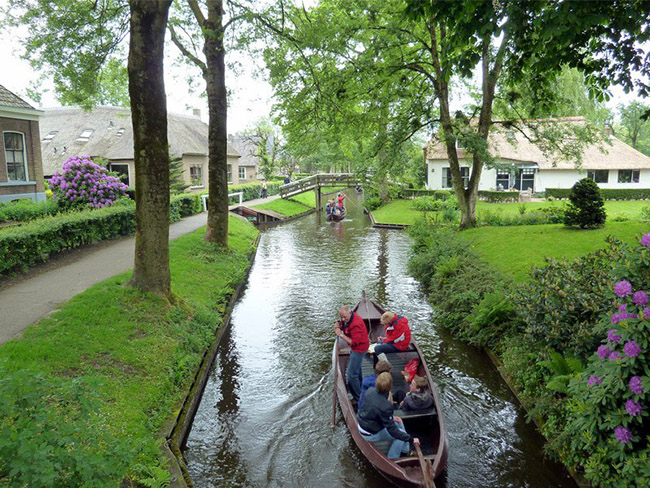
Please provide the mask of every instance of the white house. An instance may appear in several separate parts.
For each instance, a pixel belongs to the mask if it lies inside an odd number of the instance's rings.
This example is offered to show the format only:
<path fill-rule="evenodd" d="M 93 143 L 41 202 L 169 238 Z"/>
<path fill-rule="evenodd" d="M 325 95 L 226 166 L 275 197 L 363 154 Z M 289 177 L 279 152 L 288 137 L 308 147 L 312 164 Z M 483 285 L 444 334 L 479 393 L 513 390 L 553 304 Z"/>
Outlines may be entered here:
<path fill-rule="evenodd" d="M 619 189 L 630 188 L 650 188 L 650 158 L 613 136 L 609 136 L 609 144 L 605 143 L 586 146 L 583 150 L 581 166 L 578 170 L 574 163 L 544 154 L 539 148 L 517 130 L 491 130 L 487 146 L 497 162 L 497 168 L 484 168 L 479 183 L 479 190 L 505 190 L 513 188 L 517 190 L 526 190 L 531 189 L 534 193 L 543 192 L 548 188 L 570 188 L 579 180 L 586 177 L 592 178 L 601 188 Z M 426 165 L 427 189 L 451 189 L 451 175 L 446 150 L 442 143 L 429 141 L 423 148 Z M 463 179 L 469 181 L 471 166 L 471 155 L 459 147 L 459 158 Z M 557 119 L 562 122 L 577 123 L 586 123 L 582 117 Z"/>
<path fill-rule="evenodd" d="M 89 112 L 76 107 L 46 108 L 41 119 L 41 148 L 43 159 L 43 171 L 46 178 L 61 170 L 63 163 L 72 155 L 85 155 L 105 158 L 108 162 L 108 169 L 119 174 L 127 185 L 134 186 L 136 180 L 134 159 L 133 134 L 130 109 L 115 107 L 95 107 Z M 202 192 L 208 189 L 208 125 L 201 121 L 199 114 L 191 116 L 168 113 L 168 140 L 171 157 L 181 157 L 183 165 L 183 178 L 189 186 L 189 191 Z M 229 143 L 227 149 L 228 181 L 231 185 L 239 183 L 239 174 L 238 161 L 240 156 Z"/>

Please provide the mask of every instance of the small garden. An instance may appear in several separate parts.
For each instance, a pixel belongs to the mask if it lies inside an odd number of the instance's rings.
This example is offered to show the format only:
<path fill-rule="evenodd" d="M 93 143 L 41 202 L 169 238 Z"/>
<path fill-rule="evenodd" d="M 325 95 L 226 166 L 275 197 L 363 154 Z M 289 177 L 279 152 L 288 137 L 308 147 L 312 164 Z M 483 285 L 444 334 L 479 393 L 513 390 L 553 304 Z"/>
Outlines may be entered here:
<path fill-rule="evenodd" d="M 229 250 L 223 251 L 203 240 L 204 228 L 170 242 L 170 261 L 175 304 L 124 285 L 130 280 L 130 272 L 119 275 L 96 285 L 72 299 L 58 311 L 26 330 L 23 337 L 0 345 L 0 432 L 0 485 L 68 487 L 168 486 L 170 476 L 160 448 L 164 438 L 163 429 L 173 417 L 190 386 L 205 349 L 214 341 L 214 332 L 221 324 L 225 307 L 249 266 L 249 258 L 257 232 L 253 226 L 236 218 L 229 218 Z"/>
<path fill-rule="evenodd" d="M 648 225 L 638 221 L 605 223 L 605 205 L 596 190 L 596 198 L 580 203 L 572 198 L 565 227 L 558 225 L 523 226 L 512 228 L 486 227 L 463 232 L 422 220 L 409 229 L 415 241 L 408 269 L 423 285 L 436 312 L 436 322 L 466 342 L 492 350 L 505 375 L 547 440 L 546 453 L 563 464 L 579 477 L 598 487 L 650 486 L 650 417 L 648 409 L 650 382 L 650 311 L 647 292 L 650 287 L 650 236 Z M 565 259 L 544 257 L 558 254 Z"/>

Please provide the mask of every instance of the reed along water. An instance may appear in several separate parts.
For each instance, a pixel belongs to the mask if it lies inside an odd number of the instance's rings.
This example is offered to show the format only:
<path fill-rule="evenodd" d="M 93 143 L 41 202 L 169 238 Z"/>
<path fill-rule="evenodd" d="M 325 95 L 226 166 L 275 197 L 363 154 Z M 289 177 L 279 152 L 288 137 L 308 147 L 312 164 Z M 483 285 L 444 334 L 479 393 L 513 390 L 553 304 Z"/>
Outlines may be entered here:
<path fill-rule="evenodd" d="M 334 321 L 340 304 L 355 305 L 364 289 L 369 297 L 390 311 L 406 316 L 440 391 L 449 442 L 449 459 L 446 473 L 436 481 L 437 488 L 576 487 L 563 468 L 543 457 L 543 439 L 525 419 L 525 414 L 484 352 L 459 342 L 435 323 L 435 314 L 415 280 L 406 272 L 410 239 L 405 231 L 373 229 L 354 191 L 349 191 L 348 216 L 340 223 L 326 222 L 323 215 L 316 214 L 263 231 L 245 292 L 234 308 L 230 329 L 224 336 L 217 355 L 188 440 L 185 455 L 194 484 L 197 488 L 222 487 L 275 487 L 290 488 L 381 487 L 390 486 L 363 457 L 356 448 L 339 413 L 337 426 L 331 427 L 333 384 L 332 354 Z"/>

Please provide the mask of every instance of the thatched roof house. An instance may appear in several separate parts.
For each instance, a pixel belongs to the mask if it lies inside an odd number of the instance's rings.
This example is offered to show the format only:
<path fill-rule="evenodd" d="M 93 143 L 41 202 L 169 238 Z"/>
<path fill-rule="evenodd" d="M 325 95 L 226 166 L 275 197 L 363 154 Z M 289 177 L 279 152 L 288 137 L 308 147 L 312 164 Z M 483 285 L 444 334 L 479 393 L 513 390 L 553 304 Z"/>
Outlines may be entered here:
<path fill-rule="evenodd" d="M 115 107 L 97 107 L 88 112 L 76 107 L 64 107 L 62 108 L 46 109 L 41 121 L 41 145 L 43 156 L 43 166 L 46 177 L 61 169 L 67 158 L 74 155 L 88 155 L 92 157 L 101 157 L 109 161 L 109 169 L 119 172 L 131 187 L 135 185 L 133 134 L 130 109 Z M 171 156 L 182 158 L 186 183 L 190 184 L 192 189 L 203 192 L 207 187 L 208 126 L 197 117 L 169 113 L 168 118 L 168 136 Z M 238 173 L 237 169 L 239 154 L 228 144 L 229 182 L 238 183 Z"/>
<path fill-rule="evenodd" d="M 499 168 L 484 169 L 479 184 L 479 190 L 500 190 L 514 188 L 520 190 L 531 189 L 535 192 L 543 192 L 547 188 L 571 188 L 578 180 L 587 176 L 593 179 L 603 188 L 650 188 L 650 157 L 646 156 L 610 134 L 607 142 L 585 146 L 582 151 L 580 167 L 576 168 L 575 162 L 544 153 L 537 145 L 532 142 L 533 137 L 527 129 L 522 133 L 517 130 L 500 128 L 491 131 L 488 142 L 489 150 L 499 164 Z M 433 189 L 451 189 L 451 178 L 446 150 L 441 142 L 430 141 L 423 147 L 427 170 L 427 187 Z M 459 149 L 463 178 L 470 178 L 471 157 L 463 149 Z M 541 123 L 561 123 L 584 124 L 585 120 L 582 116 L 562 119 L 539 121 Z"/>

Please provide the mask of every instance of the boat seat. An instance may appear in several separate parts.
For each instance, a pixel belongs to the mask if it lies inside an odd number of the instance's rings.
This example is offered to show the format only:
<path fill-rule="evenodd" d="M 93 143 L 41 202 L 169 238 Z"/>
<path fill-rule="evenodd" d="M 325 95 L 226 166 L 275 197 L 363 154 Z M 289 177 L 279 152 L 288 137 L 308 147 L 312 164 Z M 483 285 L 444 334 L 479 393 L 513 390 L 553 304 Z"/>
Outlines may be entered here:
<path fill-rule="evenodd" d="M 417 410 L 407 410 L 395 409 L 393 414 L 403 419 L 407 419 L 423 417 L 432 416 L 436 416 L 437 412 L 434 406 L 427 409 Z"/>

